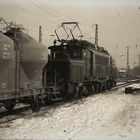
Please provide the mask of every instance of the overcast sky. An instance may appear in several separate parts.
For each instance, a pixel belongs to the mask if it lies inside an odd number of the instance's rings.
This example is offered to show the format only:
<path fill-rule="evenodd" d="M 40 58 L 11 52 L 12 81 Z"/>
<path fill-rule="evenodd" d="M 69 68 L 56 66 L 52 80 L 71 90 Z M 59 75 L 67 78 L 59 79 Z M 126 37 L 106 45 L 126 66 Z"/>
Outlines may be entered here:
<path fill-rule="evenodd" d="M 84 38 L 90 40 L 88 41 L 94 42 L 94 31 L 92 27 L 93 24 L 99 24 L 99 45 L 106 48 L 115 59 L 118 67 L 126 67 L 126 47 L 129 46 L 130 48 L 130 66 L 138 65 L 138 56 L 140 53 L 140 8 L 139 10 L 140 4 L 140 0 L 21 0 L 23 1 L 17 0 L 0 0 L 0 16 L 4 18 L 5 20 L 10 21 L 14 21 L 19 24 L 23 24 L 24 27 L 28 29 L 28 34 L 34 38 L 38 40 L 38 26 L 42 24 L 43 30 L 43 43 L 47 46 L 51 45 L 54 38 L 51 36 L 56 28 L 60 25 L 61 22 L 68 21 L 75 21 L 79 22 L 79 24 L 84 35 Z"/>

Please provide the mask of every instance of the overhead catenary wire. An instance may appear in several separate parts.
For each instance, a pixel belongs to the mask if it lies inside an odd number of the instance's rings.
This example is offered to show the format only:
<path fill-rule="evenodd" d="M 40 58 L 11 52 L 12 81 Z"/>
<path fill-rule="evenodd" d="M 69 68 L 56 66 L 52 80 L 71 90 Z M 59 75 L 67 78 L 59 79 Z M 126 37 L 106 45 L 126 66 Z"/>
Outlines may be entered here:
<path fill-rule="evenodd" d="M 45 12 L 52 17 L 53 17 L 60 21 L 61 22 L 66 21 L 70 21 L 70 19 L 71 17 L 65 15 L 57 11 L 57 13 L 55 9 L 55 11 L 51 8 L 45 5 L 45 8 L 43 4 L 35 0 L 29 0 L 28 2 L 35 6 L 36 7 L 44 12 Z M 49 19 L 51 18 L 43 18 L 48 20 L 46 21 L 49 22 L 51 24 L 52 24 L 52 20 Z M 49 10 L 50 9 L 52 10 Z"/>
<path fill-rule="evenodd" d="M 72 18 L 67 16 L 67 15 L 61 13 L 57 10 L 54 11 L 56 12 L 53 12 L 54 10 L 51 8 L 47 6 L 44 7 L 44 5 L 35 0 L 29 0 L 30 3 L 37 7 L 41 10 L 45 12 L 51 16 L 56 18 L 62 22 L 62 21 L 69 20 L 74 20 Z"/>
<path fill-rule="evenodd" d="M 33 4 L 33 5 L 37 7 L 41 10 L 45 12 L 47 12 L 47 14 L 51 14 L 50 15 L 59 19 L 61 17 L 59 17 L 51 12 L 45 8 L 44 8 L 37 3 L 31 0 L 28 1 Z"/>
<path fill-rule="evenodd" d="M 65 14 L 61 12 L 56 9 L 53 8 L 46 5 L 43 5 L 43 4 L 35 0 L 33 0 L 41 6 L 44 7 L 45 6 L 46 9 L 47 7 L 48 12 L 50 8 L 52 14 L 53 13 L 55 15 L 56 15 L 56 13 L 60 15 L 56 17 L 60 18 L 61 15 L 61 18 L 64 18 L 68 20 L 72 20 L 73 22 L 74 19 L 70 17 L 70 16 Z M 53 11 L 54 11 L 55 12 L 53 12 Z"/>

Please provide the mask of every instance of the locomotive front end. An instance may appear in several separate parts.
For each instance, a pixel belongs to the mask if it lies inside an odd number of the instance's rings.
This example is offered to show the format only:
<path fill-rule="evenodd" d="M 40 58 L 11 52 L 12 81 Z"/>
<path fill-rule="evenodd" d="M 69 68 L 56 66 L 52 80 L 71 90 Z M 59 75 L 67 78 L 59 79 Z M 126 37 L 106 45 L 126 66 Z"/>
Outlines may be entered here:
<path fill-rule="evenodd" d="M 55 45 L 48 48 L 51 50 L 51 54 L 49 55 L 48 64 L 45 66 L 44 71 L 44 84 L 48 85 L 47 86 L 47 87 L 52 88 L 56 91 L 63 91 L 65 87 L 66 86 L 64 86 L 67 81 L 68 81 L 70 77 L 69 70 L 70 65 L 69 61 L 69 57 L 66 52 L 65 47 L 64 47 L 60 45 L 61 46 L 55 46 Z"/>

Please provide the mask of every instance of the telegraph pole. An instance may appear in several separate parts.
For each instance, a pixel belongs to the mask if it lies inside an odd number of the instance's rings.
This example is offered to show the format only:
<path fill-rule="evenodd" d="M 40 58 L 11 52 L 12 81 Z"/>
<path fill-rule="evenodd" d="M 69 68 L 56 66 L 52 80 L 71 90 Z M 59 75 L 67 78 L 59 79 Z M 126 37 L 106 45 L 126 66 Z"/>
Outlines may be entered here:
<path fill-rule="evenodd" d="M 93 24 L 92 27 L 92 29 L 94 25 L 95 27 L 95 47 L 98 48 L 98 24 Z"/>
<path fill-rule="evenodd" d="M 129 47 L 127 45 L 126 49 L 127 47 L 127 72 L 129 69 Z"/>
<path fill-rule="evenodd" d="M 39 26 L 39 42 L 42 43 L 42 26 Z"/>
<path fill-rule="evenodd" d="M 129 78 L 129 47 L 127 45 L 126 49 L 127 47 L 127 72 L 126 70 L 127 74 L 127 82 Z"/>
<path fill-rule="evenodd" d="M 98 24 L 95 24 L 95 44 L 98 48 Z"/>

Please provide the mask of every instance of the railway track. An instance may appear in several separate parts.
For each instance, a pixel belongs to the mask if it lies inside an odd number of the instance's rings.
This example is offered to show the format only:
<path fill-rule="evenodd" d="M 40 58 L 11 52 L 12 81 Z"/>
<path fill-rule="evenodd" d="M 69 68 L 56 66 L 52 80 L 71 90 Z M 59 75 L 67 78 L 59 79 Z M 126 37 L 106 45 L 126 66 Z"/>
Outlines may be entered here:
<path fill-rule="evenodd" d="M 123 83 L 117 85 L 113 88 L 109 91 L 111 91 L 119 89 L 119 88 L 131 85 L 131 84 L 139 82 L 139 79 L 135 79 L 137 80 L 134 80 Z"/>
<path fill-rule="evenodd" d="M 15 120 L 19 118 L 24 116 L 24 113 L 28 111 L 30 107 L 28 106 L 23 106 L 21 107 L 15 108 L 14 110 L 10 112 L 6 111 L 0 112 L 0 124 L 1 124 L 12 121 L 13 120 Z"/>
<path fill-rule="evenodd" d="M 29 106 L 25 106 L 20 108 L 20 107 L 15 109 L 11 112 L 6 112 L 8 111 L 2 112 L 0 112 L 0 125 L 10 122 L 19 118 L 26 117 L 28 117 L 29 114 L 31 117 L 35 117 L 42 116 L 47 113 L 49 114 L 50 113 L 49 110 L 51 110 L 53 107 L 53 111 L 54 110 L 58 107 L 65 104 L 66 103 L 68 102 L 62 101 L 61 102 L 57 102 L 52 104 L 52 105 L 45 106 L 40 109 L 40 111 L 36 112 L 32 112 Z M 132 83 L 137 82 L 137 80 L 133 81 L 131 81 L 124 83 L 118 85 L 109 91 L 105 91 L 104 94 L 109 93 L 107 94 L 111 94 L 114 91 L 129 85 L 134 84 Z M 70 101 L 69 101 L 71 105 L 74 104 L 76 104 L 84 102 L 85 99 L 86 101 L 86 98 L 81 98 L 79 99 L 74 99 Z M 94 96 L 94 94 L 91 95 Z"/>

